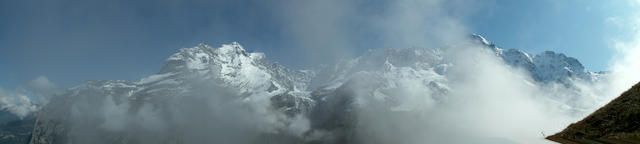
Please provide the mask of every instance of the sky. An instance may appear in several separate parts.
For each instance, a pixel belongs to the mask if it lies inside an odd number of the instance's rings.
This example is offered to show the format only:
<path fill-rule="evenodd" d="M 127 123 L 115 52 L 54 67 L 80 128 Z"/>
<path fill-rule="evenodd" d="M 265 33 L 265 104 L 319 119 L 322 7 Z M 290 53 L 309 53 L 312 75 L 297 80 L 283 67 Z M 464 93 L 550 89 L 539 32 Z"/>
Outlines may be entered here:
<path fill-rule="evenodd" d="M 110 1 L 94 0 L 24 0 L 20 1 L 4 0 L 0 2 L 0 87 L 10 89 L 23 85 L 33 79 L 43 76 L 63 87 L 72 87 L 88 80 L 107 80 L 120 79 L 136 81 L 159 71 L 165 59 L 182 47 L 192 47 L 202 42 L 214 46 L 239 41 L 250 52 L 264 52 L 270 60 L 295 69 L 309 68 L 324 61 L 357 56 L 370 49 L 391 47 L 395 48 L 412 47 L 433 47 L 419 42 L 423 38 L 439 38 L 435 36 L 419 37 L 415 40 L 399 41 L 389 41 L 385 39 L 413 39 L 409 37 L 393 35 L 393 30 L 413 30 L 410 28 L 391 28 L 379 25 L 416 22 L 418 27 L 449 24 L 414 21 L 379 21 L 378 17 L 401 17 L 405 15 L 384 15 L 388 11 L 403 11 L 385 9 L 385 1 L 356 0 L 341 3 L 334 1 L 304 1 L 284 0 L 270 1 L 254 0 L 236 1 L 215 0 L 211 1 L 199 0 L 174 1 L 170 0 L 114 0 Z M 404 11 L 406 16 L 416 12 L 424 13 L 442 12 L 434 9 L 444 9 L 447 15 L 463 24 L 470 32 L 482 35 L 501 47 L 520 49 L 533 54 L 548 50 L 564 53 L 578 59 L 591 71 L 607 70 L 615 50 L 611 45 L 613 39 L 631 38 L 631 27 L 626 19 L 633 10 L 628 1 L 548 0 L 531 1 L 525 0 L 502 0 L 475 2 L 453 0 L 445 3 L 442 8 L 420 7 Z M 428 33 L 434 29 L 423 29 L 415 33 Z"/>

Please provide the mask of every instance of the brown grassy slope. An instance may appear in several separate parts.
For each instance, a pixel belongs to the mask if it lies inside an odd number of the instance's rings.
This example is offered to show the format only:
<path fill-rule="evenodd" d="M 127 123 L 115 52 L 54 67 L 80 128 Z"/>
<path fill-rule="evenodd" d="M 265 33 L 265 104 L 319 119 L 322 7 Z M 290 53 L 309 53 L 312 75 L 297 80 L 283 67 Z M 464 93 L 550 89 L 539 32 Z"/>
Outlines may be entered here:
<path fill-rule="evenodd" d="M 572 124 L 562 131 L 546 138 L 550 140 L 561 143 L 569 144 L 573 143 L 596 144 L 607 144 L 611 143 L 618 144 L 640 144 L 640 82 L 625 92 L 620 96 L 580 121 Z"/>

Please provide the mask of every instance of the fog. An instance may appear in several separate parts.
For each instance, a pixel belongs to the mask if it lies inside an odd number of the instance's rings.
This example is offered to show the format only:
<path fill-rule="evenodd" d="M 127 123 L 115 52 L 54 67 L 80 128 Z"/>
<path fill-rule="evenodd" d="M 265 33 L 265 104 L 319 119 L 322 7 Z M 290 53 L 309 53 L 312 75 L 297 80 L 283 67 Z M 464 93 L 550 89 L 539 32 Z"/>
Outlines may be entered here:
<path fill-rule="evenodd" d="M 367 105 L 359 108 L 358 117 L 359 128 L 357 133 L 361 133 L 359 139 L 363 143 L 515 143 L 544 143 L 543 134 L 551 134 L 558 131 L 570 122 L 579 118 L 568 115 L 568 111 L 561 109 L 555 104 L 545 100 L 554 93 L 544 90 L 534 82 L 530 76 L 522 70 L 510 67 L 489 51 L 477 45 L 464 45 L 447 50 L 447 54 L 454 64 L 447 75 L 451 91 L 439 102 L 426 92 L 419 92 L 426 87 L 398 89 L 397 94 L 414 93 L 423 99 L 409 99 L 403 102 L 417 103 L 426 106 L 402 111 L 394 111 L 387 108 L 376 108 L 381 105 Z M 411 86 L 412 81 L 399 81 Z M 398 98 L 407 98 L 402 96 Z"/>
<path fill-rule="evenodd" d="M 572 79 L 565 81 L 576 87 L 566 88 L 567 83 L 554 82 L 544 83 L 535 81 L 528 72 L 520 68 L 507 65 L 491 51 L 469 39 L 470 31 L 461 20 L 483 4 L 474 4 L 458 1 L 445 1 L 435 0 L 423 1 L 403 0 L 383 3 L 376 12 L 359 6 L 367 1 L 345 2 L 331 1 L 288 1 L 276 3 L 297 5 L 290 9 L 282 7 L 274 13 L 285 26 L 293 44 L 300 47 L 289 53 L 304 56 L 310 65 L 331 65 L 339 58 L 350 59 L 358 55 L 356 47 L 372 45 L 351 42 L 361 40 L 360 36 L 370 34 L 375 36 L 373 49 L 387 47 L 402 49 L 414 47 L 440 50 L 448 69 L 443 73 L 437 73 L 435 68 L 415 69 L 401 66 L 388 68 L 426 77 L 415 78 L 410 75 L 391 75 L 392 80 L 381 78 L 374 72 L 356 72 L 339 88 L 352 103 L 344 104 L 351 110 L 347 114 L 353 124 L 343 130 L 330 130 L 314 127 L 311 110 L 291 116 L 273 106 L 269 93 L 239 93 L 236 88 L 220 85 L 215 81 L 209 81 L 198 78 L 188 78 L 183 83 L 190 88 L 179 95 L 170 90 L 133 96 L 125 92 L 111 92 L 89 86 L 72 88 L 69 92 L 82 88 L 88 89 L 61 96 L 57 86 L 45 77 L 39 77 L 27 84 L 26 88 L 11 91 L 0 88 L 0 109 L 9 111 L 23 117 L 50 103 L 63 105 L 47 105 L 68 112 L 63 115 L 52 117 L 67 124 L 65 139 L 74 143 L 231 143 L 235 144 L 270 143 L 339 143 L 336 137 L 347 137 L 349 143 L 405 143 L 409 144 L 426 143 L 550 143 L 543 138 L 559 131 L 597 109 L 640 80 L 640 41 L 615 41 L 614 45 L 620 53 L 611 60 L 611 67 L 606 75 L 594 82 Z M 445 84 L 449 90 L 443 95 L 437 95 L 423 83 L 428 79 L 435 79 Z M 392 89 L 378 85 L 385 82 L 393 83 Z M 379 98 L 376 92 L 380 92 L 389 98 Z M 361 33 L 364 28 L 371 33 Z"/>
<path fill-rule="evenodd" d="M 541 83 L 534 81 L 526 71 L 506 64 L 492 52 L 477 43 L 461 38 L 460 43 L 443 49 L 443 58 L 452 64 L 441 77 L 432 69 L 423 70 L 389 66 L 389 69 L 411 72 L 425 77 L 414 78 L 410 75 L 391 75 L 392 79 L 385 79 L 372 72 L 358 72 L 341 87 L 346 97 L 353 99 L 352 103 L 345 103 L 346 107 L 351 107 L 352 111 L 346 114 L 353 125 L 345 127 L 346 131 L 327 130 L 313 126 L 312 113 L 306 113 L 290 116 L 274 107 L 268 94 L 241 94 L 233 87 L 220 86 L 214 81 L 191 78 L 184 82 L 191 89 L 179 95 L 172 95 L 171 91 L 161 91 L 157 93 L 149 93 L 151 98 L 137 94 L 134 99 L 126 93 L 112 93 L 102 90 L 89 90 L 73 94 L 69 109 L 70 113 L 65 121 L 69 123 L 69 140 L 76 143 L 260 143 L 446 143 L 549 143 L 543 137 L 559 131 L 571 123 L 577 121 L 619 94 L 626 88 L 615 88 L 625 75 L 614 70 L 606 77 L 594 83 L 577 80 L 570 81 L 577 88 L 568 88 L 559 83 Z M 435 79 L 444 82 L 450 90 L 445 95 L 437 96 L 423 84 L 426 79 Z M 392 88 L 379 87 L 387 81 L 391 80 Z M 382 92 L 387 98 L 380 98 L 374 92 Z M 346 137 L 347 141 L 336 141 L 336 137 Z M 336 116 L 328 119 L 344 120 Z M 625 78 L 625 82 L 633 81 Z"/>
<path fill-rule="evenodd" d="M 240 95 L 213 83 L 194 79 L 187 85 L 196 86 L 192 91 L 179 96 L 156 94 L 153 99 L 144 102 L 130 101 L 124 96 L 111 96 L 98 93 L 82 93 L 73 99 L 70 109 L 69 121 L 71 126 L 69 132 L 69 142 L 78 143 L 241 143 L 262 143 L 266 137 L 272 135 L 289 138 L 294 142 L 295 135 L 299 135 L 301 127 L 288 123 L 302 121 L 298 119 L 288 119 L 281 113 L 270 107 L 267 100 L 259 100 L 243 101 L 239 99 Z M 271 143 L 280 143 L 278 140 Z"/>

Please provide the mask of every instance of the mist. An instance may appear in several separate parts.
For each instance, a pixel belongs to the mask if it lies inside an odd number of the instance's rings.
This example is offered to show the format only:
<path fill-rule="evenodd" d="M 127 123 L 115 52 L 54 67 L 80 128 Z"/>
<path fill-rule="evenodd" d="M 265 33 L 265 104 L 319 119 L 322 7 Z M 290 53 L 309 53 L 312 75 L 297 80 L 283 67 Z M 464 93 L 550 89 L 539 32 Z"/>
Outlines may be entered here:
<path fill-rule="evenodd" d="M 358 71 L 349 77 L 347 82 L 340 85 L 338 94 L 351 100 L 343 106 L 352 110 L 345 114 L 350 125 L 343 128 L 347 131 L 327 129 L 316 125 L 314 110 L 294 115 L 288 115 L 274 106 L 269 95 L 237 93 L 235 87 L 221 86 L 214 80 L 202 80 L 195 77 L 182 82 L 189 87 L 188 91 L 179 95 L 172 95 L 172 91 L 162 91 L 132 96 L 126 91 L 111 91 L 88 85 L 74 88 L 75 93 L 58 99 L 72 101 L 65 103 L 70 113 L 62 118 L 69 124 L 68 137 L 69 142 L 90 143 L 284 143 L 460 143 L 545 143 L 544 136 L 557 132 L 569 124 L 585 116 L 621 92 L 606 91 L 614 82 L 606 78 L 597 82 L 569 81 L 578 87 L 568 88 L 561 83 L 538 83 L 523 69 L 509 66 L 486 47 L 465 39 L 458 44 L 442 49 L 445 73 L 432 68 L 422 69 L 385 60 L 384 71 Z M 435 93 L 429 86 L 432 82 L 443 83 L 448 90 L 444 93 Z M 340 117 L 330 116 L 326 118 L 340 121 Z M 51 113 L 46 107 L 41 115 Z M 611 73 L 611 77 L 617 77 L 616 73 Z M 341 137 L 346 137 L 346 141 L 340 141 Z M 139 83 L 150 80 L 143 79 Z M 341 111 L 333 111 L 339 115 Z"/>
<path fill-rule="evenodd" d="M 301 142 L 303 132 L 309 129 L 304 125 L 307 120 L 303 117 L 287 117 L 284 113 L 273 108 L 269 100 L 258 97 L 250 97 L 237 93 L 236 89 L 219 85 L 210 81 L 192 79 L 186 84 L 191 87 L 189 92 L 179 95 L 174 95 L 158 93 L 153 95 L 153 99 L 139 100 L 133 100 L 124 93 L 117 93 L 105 94 L 103 90 L 96 89 L 90 85 L 81 86 L 76 94 L 68 95 L 65 99 L 71 99 L 70 106 L 57 105 L 51 109 L 61 109 L 65 111 L 71 111 L 63 116 L 64 122 L 68 124 L 68 137 L 64 138 L 66 142 L 81 143 L 239 143 L 297 143 Z M 51 118 L 61 118 L 56 116 L 43 116 Z M 145 97 L 135 96 L 139 98 Z"/>
<path fill-rule="evenodd" d="M 250 75 L 239 75 L 244 78 L 255 78 L 248 81 L 233 81 L 241 86 L 257 83 L 262 87 L 250 87 L 255 93 L 247 92 L 233 86 L 222 85 L 222 80 L 216 78 L 224 69 L 217 65 L 203 71 L 189 71 L 180 82 L 180 89 L 173 87 L 172 82 L 147 82 L 176 73 L 158 73 L 135 82 L 109 81 L 99 86 L 100 81 L 90 81 L 61 93 L 58 86 L 43 76 L 28 82 L 25 88 L 11 91 L 0 88 L 0 109 L 9 111 L 22 118 L 36 111 L 40 120 L 36 127 L 54 126 L 55 131 L 62 131 L 67 135 L 54 135 L 58 140 L 74 143 L 225 143 L 241 144 L 262 143 L 353 143 L 372 144 L 405 143 L 409 144 L 428 143 L 469 143 L 506 144 L 551 143 L 543 138 L 556 133 L 602 106 L 640 80 L 640 41 L 614 41 L 614 46 L 619 53 L 612 60 L 610 69 L 592 82 L 570 76 L 566 81 L 537 82 L 525 69 L 508 65 L 490 49 L 468 37 L 473 33 L 464 21 L 468 15 L 492 3 L 432 0 L 403 0 L 387 2 L 355 1 L 330 1 L 278 1 L 261 6 L 281 29 L 272 35 L 288 40 L 274 45 L 286 45 L 275 60 L 290 60 L 289 64 L 314 70 L 308 88 L 291 86 L 292 92 L 281 94 L 271 88 L 274 84 L 269 78 L 276 77 L 260 72 L 264 67 L 246 70 Z M 307 109 L 294 113 L 276 106 L 275 97 L 282 96 L 303 95 L 305 100 L 314 100 Z M 386 54 L 401 51 L 424 54 L 426 63 L 403 63 L 402 58 L 394 58 Z M 216 40 L 238 37 L 230 30 L 226 30 L 227 24 L 218 24 L 215 28 L 205 27 L 207 32 L 219 32 L 230 37 L 214 36 Z M 180 12 L 186 3 L 170 3 L 170 18 L 180 22 Z M 239 22 L 259 23 L 250 19 L 263 16 L 257 14 L 247 18 L 240 18 Z M 264 56 L 259 47 L 244 56 Z M 208 63 L 209 59 L 195 57 L 189 59 Z M 257 41 L 249 40 L 250 45 L 258 45 Z M 201 77 L 203 72 L 215 77 Z M 295 106 L 303 102 L 295 98 Z M 47 130 L 36 135 L 46 135 Z M 259 62 L 241 64 L 251 65 Z"/>
<path fill-rule="evenodd" d="M 274 106 L 269 95 L 237 93 L 235 87 L 221 86 L 214 80 L 202 80 L 195 77 L 182 82 L 189 87 L 188 92 L 173 96 L 171 91 L 152 92 L 132 97 L 127 91 L 113 93 L 90 85 L 74 88 L 79 91 L 65 99 L 71 99 L 66 120 L 69 125 L 69 141 L 83 143 L 278 143 L 482 143 L 548 143 L 543 137 L 559 131 L 569 124 L 585 116 L 619 94 L 625 88 L 615 88 L 626 73 L 612 73 L 595 82 L 588 82 L 577 79 L 568 81 L 577 87 L 566 88 L 566 83 L 551 82 L 547 83 L 536 82 L 524 69 L 507 65 L 489 49 L 468 39 L 461 38 L 459 44 L 440 49 L 444 63 L 439 64 L 433 68 L 420 69 L 411 65 L 403 65 L 389 59 L 384 60 L 385 66 L 368 71 L 358 71 L 349 76 L 345 82 L 339 86 L 337 96 L 344 97 L 349 100 L 344 106 L 350 112 L 333 111 L 350 119 L 332 116 L 324 117 L 330 120 L 349 120 L 347 126 L 336 129 L 318 127 L 314 110 L 290 116 Z M 436 93 L 430 86 L 433 82 L 444 84 L 447 89 L 446 93 Z M 437 70 L 436 67 L 443 67 L 447 70 Z M 372 60 L 359 58 L 360 61 Z M 139 83 L 150 80 L 143 79 Z M 321 109 L 326 107 L 316 106 Z"/>
<path fill-rule="evenodd" d="M 444 77 L 451 78 L 446 82 L 450 89 L 449 93 L 439 99 L 424 90 L 429 88 L 419 86 L 424 79 L 406 79 L 395 82 L 400 87 L 387 95 L 399 99 L 399 105 L 416 105 L 421 106 L 398 110 L 374 103 L 367 105 L 359 105 L 357 114 L 359 127 L 355 130 L 359 133 L 358 140 L 362 143 L 544 143 L 544 134 L 551 134 L 560 130 L 566 125 L 581 117 L 571 117 L 568 110 L 559 109 L 558 105 L 547 100 L 552 93 L 537 85 L 529 75 L 522 70 L 508 66 L 486 49 L 476 45 L 465 45 L 448 49 L 446 53 L 454 65 Z M 371 95 L 362 95 L 363 99 L 370 99 Z M 354 91 L 365 90 L 361 93 L 366 93 L 367 89 L 354 89 Z M 413 94 L 413 96 L 401 95 L 403 94 Z M 383 100 L 376 103 L 385 103 Z"/>

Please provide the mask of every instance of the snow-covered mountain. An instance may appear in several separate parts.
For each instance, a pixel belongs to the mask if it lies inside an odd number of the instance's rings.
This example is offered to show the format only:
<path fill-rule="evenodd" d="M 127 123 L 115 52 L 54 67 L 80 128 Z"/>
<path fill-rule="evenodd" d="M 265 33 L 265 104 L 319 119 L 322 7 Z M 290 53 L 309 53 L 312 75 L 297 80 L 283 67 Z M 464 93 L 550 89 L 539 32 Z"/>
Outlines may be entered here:
<path fill-rule="evenodd" d="M 146 106 L 153 107 L 152 114 L 157 116 L 180 115 L 173 112 L 164 112 L 177 109 L 174 105 L 180 105 L 184 97 L 197 97 L 204 95 L 215 97 L 225 97 L 215 95 L 227 95 L 232 96 L 214 100 L 235 103 L 245 106 L 254 114 L 267 117 L 271 116 L 271 110 L 279 112 L 271 121 L 278 123 L 283 119 L 308 111 L 314 103 L 310 98 L 309 82 L 314 75 L 311 71 L 290 70 L 276 63 L 270 63 L 262 53 L 249 53 L 240 45 L 236 42 L 216 48 L 202 44 L 192 48 L 184 48 L 167 59 L 160 73 L 146 77 L 137 82 L 119 80 L 97 81 L 90 81 L 83 85 L 72 88 L 41 110 L 36 124 L 31 143 L 89 142 L 92 138 L 78 138 L 66 139 L 67 133 L 76 133 L 81 129 L 92 129 L 91 125 L 99 125 L 114 116 L 124 115 L 125 118 L 131 114 L 125 113 L 112 112 L 112 108 L 141 114 Z M 131 139 L 118 139 L 124 135 L 113 134 L 113 137 L 101 137 L 102 142 L 126 142 Z M 76 120 L 81 121 L 88 119 L 101 119 L 98 121 L 87 121 L 80 127 Z M 96 113 L 105 113 L 106 115 L 94 114 Z M 123 124 L 127 125 L 139 125 L 137 124 Z M 156 113 L 156 109 L 162 112 Z M 121 121 L 113 123 L 124 123 Z"/>
<path fill-rule="evenodd" d="M 508 64 L 515 67 L 520 67 L 528 71 L 535 80 L 540 82 L 563 81 L 569 78 L 576 78 L 589 81 L 593 81 L 598 79 L 600 73 L 591 72 L 586 69 L 578 60 L 572 57 L 569 57 L 561 53 L 556 53 L 552 51 L 545 51 L 539 54 L 532 55 L 517 49 L 503 49 L 498 47 L 490 41 L 479 35 L 472 35 L 473 39 L 489 48 L 504 60 Z"/>
<path fill-rule="evenodd" d="M 207 138 L 197 134 L 191 135 L 192 130 L 213 133 L 230 125 L 235 129 L 247 130 L 238 133 L 255 132 L 260 142 L 285 143 L 300 143 L 304 142 L 325 143 L 327 139 L 332 139 L 327 143 L 353 142 L 347 134 L 341 137 L 323 135 L 318 133 L 334 132 L 349 133 L 349 127 L 354 126 L 352 108 L 364 105 L 377 105 L 390 111 L 410 111 L 416 109 L 428 109 L 447 99 L 452 79 L 449 69 L 455 68 L 457 64 L 447 58 L 446 49 L 416 48 L 370 50 L 358 58 L 342 61 L 334 65 L 316 68 L 312 70 L 293 70 L 276 63 L 270 63 L 263 53 L 247 52 L 237 41 L 217 48 L 202 44 L 192 48 L 184 48 L 169 57 L 159 73 L 147 77 L 136 82 L 120 80 L 94 81 L 72 88 L 55 98 L 39 112 L 33 133 L 31 143 L 94 143 L 98 141 L 105 143 L 167 143 L 188 143 Z M 575 58 L 549 51 L 533 56 L 520 50 L 500 48 L 479 35 L 473 35 L 471 41 L 495 55 L 512 67 L 526 71 L 537 84 L 575 80 L 592 82 L 599 80 L 600 74 L 587 71 Z M 236 123 L 228 123 L 234 120 L 240 120 Z M 241 143 L 237 141 L 226 141 L 233 143 Z"/>
<path fill-rule="evenodd" d="M 286 111 L 302 111 L 312 103 L 308 95 L 309 90 L 308 86 L 314 74 L 312 71 L 290 70 L 277 63 L 270 63 L 263 53 L 248 53 L 237 41 L 230 44 L 217 48 L 202 44 L 192 48 L 183 48 L 177 53 L 170 56 L 166 61 L 160 73 L 143 79 L 135 84 L 140 88 L 135 92 L 147 95 L 167 94 L 166 87 L 171 87 L 174 94 L 178 95 L 182 91 L 188 90 L 189 82 L 193 82 L 193 78 L 205 81 L 214 81 L 225 87 L 231 87 L 236 92 L 242 95 L 242 99 L 282 99 L 288 102 L 277 103 L 277 108 L 282 108 Z"/>

